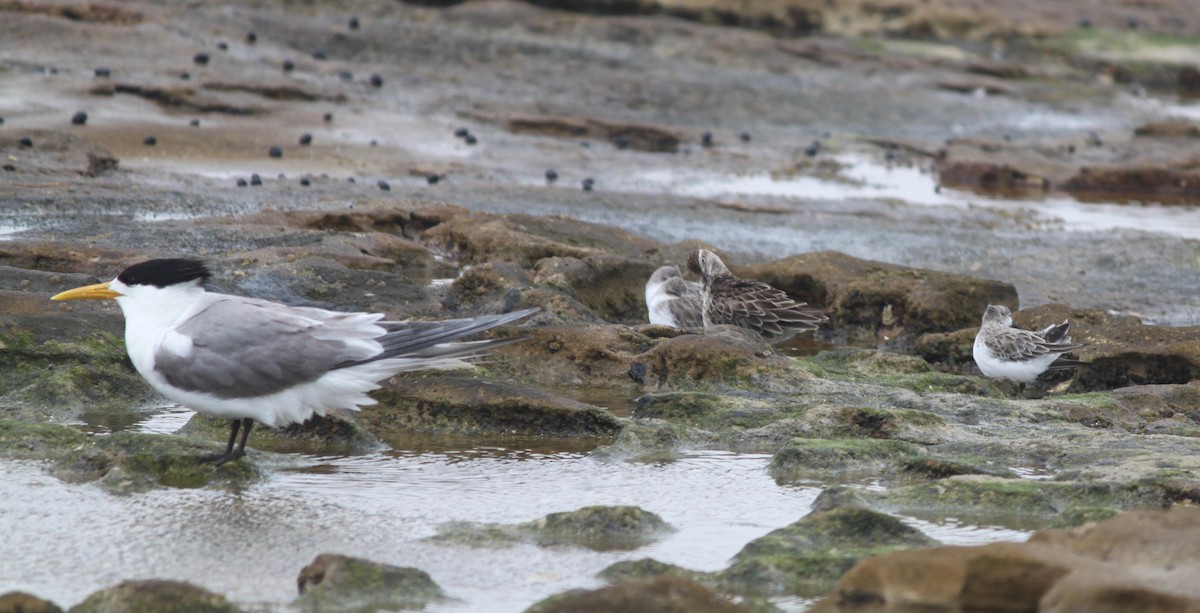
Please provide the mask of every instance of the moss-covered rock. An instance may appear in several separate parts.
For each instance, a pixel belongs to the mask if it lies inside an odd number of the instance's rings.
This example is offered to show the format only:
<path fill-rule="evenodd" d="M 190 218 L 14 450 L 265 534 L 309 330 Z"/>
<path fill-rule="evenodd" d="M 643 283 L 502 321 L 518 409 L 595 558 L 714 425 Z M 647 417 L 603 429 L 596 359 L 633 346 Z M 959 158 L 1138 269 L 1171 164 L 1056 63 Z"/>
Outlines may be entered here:
<path fill-rule="evenodd" d="M 599 573 L 599 576 L 613 583 L 630 580 L 641 580 L 655 578 L 661 576 L 669 576 L 680 577 L 703 583 L 707 580 L 709 573 L 694 571 L 676 565 L 660 562 L 649 557 L 636 560 L 628 560 L 617 562 L 607 567 Z"/>
<path fill-rule="evenodd" d="M 801 387 L 812 377 L 788 359 L 774 352 L 772 348 L 753 332 L 732 326 L 719 326 L 705 330 L 703 334 L 686 334 L 663 340 L 648 351 L 636 357 L 633 362 L 645 365 L 644 383 L 648 388 L 734 387 L 772 391 L 790 391 Z"/>
<path fill-rule="evenodd" d="M 837 477 L 866 473 L 879 474 L 887 468 L 901 463 L 917 455 L 919 451 L 915 445 L 895 440 L 869 439 L 796 439 L 783 447 L 774 454 L 768 469 L 771 475 L 780 482 Z"/>
<path fill-rule="evenodd" d="M 422 608 L 447 596 L 425 571 L 409 567 L 398 567 L 346 556 L 326 553 L 318 555 L 310 564 L 302 569 L 297 579 L 298 589 L 301 595 L 296 602 L 300 610 L 315 612 L 365 613 L 369 611 Z"/>
<path fill-rule="evenodd" d="M 621 427 L 620 421 L 605 410 L 541 390 L 459 376 L 424 376 L 400 377 L 397 384 L 374 394 L 379 404 L 363 408 L 358 417 L 359 423 L 370 432 L 384 440 L 410 432 L 509 435 L 530 435 L 560 437 L 593 437 L 602 438 L 615 436 Z"/>
<path fill-rule="evenodd" d="M 112 333 L 100 332 L 70 341 L 40 340 L 28 332 L 0 335 L 0 383 L 5 391 L 0 398 L 0 406 L 6 406 L 10 412 L 29 413 L 32 418 L 51 418 L 58 421 L 73 421 L 86 411 L 130 411 L 158 397 L 134 369 L 127 356 L 123 341 Z"/>
<path fill-rule="evenodd" d="M 861 559 L 889 551 L 934 546 L 938 542 L 893 517 L 867 509 L 843 507 L 811 513 L 795 523 L 774 531 L 747 544 L 735 557 L 730 567 L 716 574 L 715 579 L 724 588 L 742 593 L 814 595 L 824 592 L 848 569 Z"/>
<path fill-rule="evenodd" d="M 673 577 L 661 577 L 644 581 L 629 581 L 594 590 L 574 590 L 550 597 L 526 609 L 525 613 L 606 613 L 618 611 L 653 611 L 657 613 L 693 613 L 701 611 L 709 613 L 749 613 L 748 609 L 735 604 L 702 585 L 683 578 Z"/>
<path fill-rule="evenodd" d="M 1011 397 L 1015 388 L 1010 385 L 974 376 L 966 376 L 936 371 L 923 358 L 865 349 L 846 348 L 830 351 L 824 351 L 813 357 L 796 360 L 801 367 L 815 376 L 841 381 L 862 382 L 904 388 L 919 392 L 947 392 L 994 397 Z"/>
<path fill-rule="evenodd" d="M 568 512 L 554 513 L 530 522 L 519 524 L 485 524 L 469 522 L 456 522 L 442 525 L 434 540 L 475 546 L 496 547 L 527 541 L 545 547 L 564 545 L 579 546 L 598 551 L 632 550 L 650 543 L 674 529 L 657 515 L 632 506 L 594 506 Z"/>
<path fill-rule="evenodd" d="M 69 451 L 82 445 L 89 438 L 77 429 L 67 426 L 48 423 L 37 423 L 9 420 L 0 420 L 0 456 L 17 458 L 40 459 L 59 457 Z"/>
<path fill-rule="evenodd" d="M 127 493 L 143 491 L 157 487 L 190 488 L 213 486 L 240 490 L 262 476 L 253 461 L 246 457 L 219 466 L 198 462 L 200 456 L 223 450 L 225 445 L 206 445 L 183 437 L 129 432 L 119 432 L 108 436 L 90 438 L 91 445 L 69 453 L 58 462 L 57 472 L 61 478 L 79 481 L 98 479 L 105 488 L 116 493 Z"/>
<path fill-rule="evenodd" d="M 231 604 L 223 596 L 185 582 L 162 580 L 125 581 L 114 587 L 94 592 L 81 603 L 70 609 L 70 613 L 236 613 L 242 610 Z"/>
<path fill-rule="evenodd" d="M 296 452 L 322 454 L 347 454 L 362 453 L 380 449 L 384 445 L 353 418 L 331 414 L 323 417 L 315 415 L 305 422 L 276 429 L 269 428 L 256 423 L 252 431 L 251 444 L 252 448 L 280 453 Z M 231 421 L 197 413 L 179 430 L 180 434 L 224 444 L 228 439 Z"/>
<path fill-rule="evenodd" d="M 11 592 L 0 595 L 0 613 L 62 613 L 62 609 L 53 603 L 22 592 Z"/>

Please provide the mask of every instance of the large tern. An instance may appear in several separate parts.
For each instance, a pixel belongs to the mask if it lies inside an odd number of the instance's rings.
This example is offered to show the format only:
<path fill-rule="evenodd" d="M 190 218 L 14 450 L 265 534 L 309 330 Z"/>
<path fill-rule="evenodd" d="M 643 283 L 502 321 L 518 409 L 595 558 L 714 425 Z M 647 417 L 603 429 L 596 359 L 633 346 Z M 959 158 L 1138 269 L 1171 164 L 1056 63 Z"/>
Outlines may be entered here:
<path fill-rule="evenodd" d="M 199 460 L 219 465 L 244 456 L 248 435 L 255 422 L 274 428 L 297 423 L 338 408 L 354 410 L 376 403 L 367 393 L 380 388 L 380 382 L 399 372 L 460 366 L 464 358 L 476 357 L 491 348 L 521 339 L 515 338 L 462 342 L 457 339 L 530 316 L 537 308 L 475 318 L 438 321 L 385 321 L 383 314 L 334 312 L 206 291 L 203 284 L 212 275 L 202 261 L 188 259 L 156 259 L 129 266 L 111 281 L 73 289 L 51 297 L 55 300 L 115 299 L 124 313 L 126 347 L 132 363 L 151 386 L 167 398 L 200 413 L 233 420 L 225 453 L 202 456 Z M 241 429 L 240 443 L 233 447 Z"/>

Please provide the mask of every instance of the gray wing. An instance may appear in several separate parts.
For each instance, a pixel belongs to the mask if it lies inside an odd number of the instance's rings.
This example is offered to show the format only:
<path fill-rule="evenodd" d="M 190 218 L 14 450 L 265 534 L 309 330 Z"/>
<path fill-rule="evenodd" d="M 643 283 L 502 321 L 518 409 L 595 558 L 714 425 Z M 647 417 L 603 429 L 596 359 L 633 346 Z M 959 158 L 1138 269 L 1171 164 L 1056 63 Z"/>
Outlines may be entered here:
<path fill-rule="evenodd" d="M 983 342 L 994 354 L 1003 359 L 1014 361 L 1023 361 L 1051 354 L 1065 353 L 1084 346 L 1084 344 L 1072 344 L 1069 336 L 1065 336 L 1065 329 L 1059 336 L 1058 342 L 1050 342 L 1041 336 L 1050 329 L 1038 333 L 1014 328 L 1008 328 L 986 336 Z"/>
<path fill-rule="evenodd" d="M 155 368 L 171 385 L 188 391 L 203 392 L 222 398 L 243 398 L 267 395 L 300 383 L 313 381 L 342 364 L 367 359 L 380 352 L 377 344 L 373 350 L 362 343 L 381 334 L 380 328 L 372 324 L 368 315 L 359 313 L 335 313 L 313 309 L 296 309 L 263 301 L 231 297 L 215 302 L 180 326 L 176 331 L 191 338 L 192 349 L 185 357 L 161 348 L 155 356 Z M 352 339 L 348 343 L 338 337 Z"/>
<path fill-rule="evenodd" d="M 682 327 L 703 327 L 703 303 L 702 288 L 699 283 L 685 281 L 681 278 L 671 278 L 666 285 L 666 289 L 673 299 L 669 301 L 668 307 L 676 324 Z"/>

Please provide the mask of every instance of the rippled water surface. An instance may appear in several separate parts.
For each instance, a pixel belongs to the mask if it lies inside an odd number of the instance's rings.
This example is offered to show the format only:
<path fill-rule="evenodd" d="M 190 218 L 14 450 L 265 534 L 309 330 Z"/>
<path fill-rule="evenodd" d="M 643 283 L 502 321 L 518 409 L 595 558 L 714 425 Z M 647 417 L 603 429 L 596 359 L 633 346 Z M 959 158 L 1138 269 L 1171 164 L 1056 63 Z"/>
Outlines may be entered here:
<path fill-rule="evenodd" d="M 537 599 L 572 588 L 600 586 L 595 574 L 616 561 L 649 557 L 706 572 L 722 569 L 747 542 L 805 516 L 821 487 L 779 486 L 766 473 L 770 455 L 707 451 L 692 453 L 672 462 L 636 463 L 597 460 L 578 450 L 562 451 L 482 444 L 456 446 L 445 443 L 427 448 L 402 448 L 360 456 L 264 456 L 259 462 L 269 470 L 267 478 L 243 492 L 166 489 L 128 496 L 109 495 L 95 485 L 63 483 L 34 461 L 0 461 L 0 556 L 21 562 L 0 568 L 0 591 L 23 589 L 70 607 L 93 591 L 127 579 L 156 577 L 187 580 L 226 595 L 237 602 L 265 609 L 288 609 L 299 570 L 320 552 L 338 552 L 425 570 L 456 600 L 434 606 L 435 611 L 521 611 Z M 678 529 L 655 544 L 630 552 L 598 552 L 568 547 L 472 548 L 428 541 L 442 522 L 455 521 L 517 523 L 591 505 L 634 505 L 656 513 Z M 947 544 L 1023 539 L 1027 534 L 1003 528 L 904 517 L 906 521 Z M 173 432 L 191 416 L 190 410 L 168 408 L 136 424 L 132 429 L 158 433 Z M 786 597 L 777 603 L 786 610 L 804 610 L 810 602 Z"/>

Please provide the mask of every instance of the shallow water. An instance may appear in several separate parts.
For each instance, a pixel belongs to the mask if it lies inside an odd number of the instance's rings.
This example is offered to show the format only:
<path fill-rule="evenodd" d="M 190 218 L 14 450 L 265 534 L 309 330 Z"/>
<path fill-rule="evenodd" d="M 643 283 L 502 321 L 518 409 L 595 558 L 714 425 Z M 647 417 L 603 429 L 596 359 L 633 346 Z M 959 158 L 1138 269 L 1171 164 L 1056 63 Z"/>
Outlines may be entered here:
<path fill-rule="evenodd" d="M 35 462 L 0 460 L 0 557 L 21 562 L 0 567 L 0 592 L 23 589 L 69 607 L 93 591 L 127 579 L 156 577 L 186 580 L 224 594 L 242 604 L 268 610 L 286 610 L 295 595 L 295 579 L 300 569 L 319 553 L 338 552 L 426 570 L 455 600 L 432 607 L 431 611 L 520 611 L 540 598 L 572 588 L 600 586 L 595 574 L 616 561 L 649 557 L 701 571 L 721 570 L 747 542 L 803 517 L 822 488 L 814 486 L 778 486 L 766 471 L 770 455 L 697 450 L 671 462 L 639 463 L 600 461 L 579 450 L 514 447 L 475 442 L 405 446 L 374 454 L 328 457 L 294 454 L 261 458 L 269 476 L 243 492 L 166 489 L 128 496 L 107 495 L 94 485 L 63 483 Z M 592 505 L 635 505 L 658 514 L 678 530 L 653 544 L 630 552 L 599 552 L 567 547 L 475 548 L 427 541 L 441 523 L 452 521 L 516 523 Z M 969 544 L 1002 540 L 1022 540 L 1027 533 L 1003 528 L 921 518 L 903 519 L 945 543 Z M 184 424 L 192 412 L 169 407 L 136 423 L 131 429 L 166 434 Z M 811 601 L 790 597 L 778 601 L 785 610 L 802 611 Z"/>

